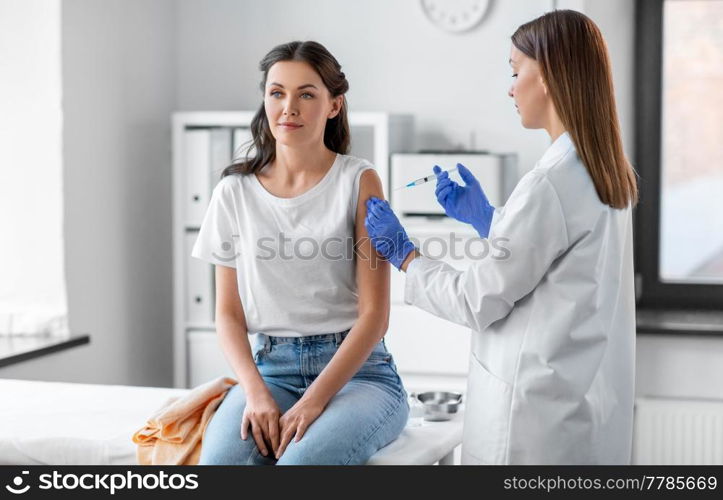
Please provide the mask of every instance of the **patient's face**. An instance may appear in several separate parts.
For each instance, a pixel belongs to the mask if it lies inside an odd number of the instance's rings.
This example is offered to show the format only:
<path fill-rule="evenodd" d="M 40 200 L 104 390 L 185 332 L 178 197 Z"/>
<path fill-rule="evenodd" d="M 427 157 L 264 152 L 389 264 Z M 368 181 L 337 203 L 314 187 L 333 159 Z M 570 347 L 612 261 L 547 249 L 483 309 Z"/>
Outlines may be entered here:
<path fill-rule="evenodd" d="M 338 115 L 343 97 L 333 98 L 318 74 L 309 64 L 299 61 L 282 61 L 274 64 L 269 70 L 265 87 L 264 106 L 271 131 L 278 144 L 291 147 L 323 145 L 324 130 L 328 119 Z"/>

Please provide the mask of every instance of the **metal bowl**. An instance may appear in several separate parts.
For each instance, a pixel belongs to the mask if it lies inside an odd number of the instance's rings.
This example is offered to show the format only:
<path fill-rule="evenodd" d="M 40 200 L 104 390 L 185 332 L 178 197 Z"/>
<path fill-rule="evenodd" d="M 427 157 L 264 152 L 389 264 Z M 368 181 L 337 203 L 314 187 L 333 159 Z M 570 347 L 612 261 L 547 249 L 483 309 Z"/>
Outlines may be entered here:
<path fill-rule="evenodd" d="M 457 412 L 458 408 L 462 401 L 462 394 L 454 392 L 438 391 L 429 391 L 417 394 L 417 399 L 423 403 L 424 407 L 424 420 L 431 421 L 443 421 L 451 419 L 453 414 Z"/>

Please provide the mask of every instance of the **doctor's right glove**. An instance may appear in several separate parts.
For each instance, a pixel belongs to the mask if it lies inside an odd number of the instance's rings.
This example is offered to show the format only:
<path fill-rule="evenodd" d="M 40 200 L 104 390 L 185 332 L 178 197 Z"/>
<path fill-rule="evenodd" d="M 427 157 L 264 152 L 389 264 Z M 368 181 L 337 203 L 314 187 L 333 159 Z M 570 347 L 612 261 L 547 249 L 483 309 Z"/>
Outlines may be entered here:
<path fill-rule="evenodd" d="M 399 270 L 410 252 L 415 251 L 415 246 L 410 240 L 401 224 L 386 200 L 382 201 L 372 196 L 366 201 L 367 213 L 365 220 L 365 226 L 373 245 L 379 254 Z"/>
<path fill-rule="evenodd" d="M 460 221 L 471 224 L 482 238 L 487 238 L 489 234 L 494 208 L 489 202 L 478 181 L 470 171 L 463 165 L 459 163 L 457 165 L 459 173 L 466 185 L 461 186 L 449 178 L 448 172 L 442 172 L 441 168 L 435 165 L 433 170 L 438 179 L 435 193 L 438 201 L 448 216 Z"/>

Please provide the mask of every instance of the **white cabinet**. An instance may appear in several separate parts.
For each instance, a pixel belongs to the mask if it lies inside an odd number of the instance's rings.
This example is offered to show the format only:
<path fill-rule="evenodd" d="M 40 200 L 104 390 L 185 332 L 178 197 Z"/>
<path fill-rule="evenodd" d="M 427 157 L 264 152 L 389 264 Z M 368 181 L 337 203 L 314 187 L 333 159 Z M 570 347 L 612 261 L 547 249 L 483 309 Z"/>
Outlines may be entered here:
<path fill-rule="evenodd" d="M 232 370 L 226 361 L 219 345 L 215 330 L 202 330 L 188 329 L 187 334 L 188 370 L 188 387 L 194 387 L 219 376 L 224 376 L 235 377 Z"/>
<path fill-rule="evenodd" d="M 207 208 L 212 190 L 220 178 L 222 170 L 235 159 L 243 156 L 251 138 L 250 126 L 254 112 L 178 112 L 172 116 L 173 140 L 173 237 L 174 313 L 174 383 L 176 387 L 192 387 L 220 375 L 233 375 L 221 351 L 214 328 L 215 290 L 213 266 L 191 257 L 190 253 Z M 373 163 L 381 178 L 385 193 L 389 193 L 389 162 L 391 153 L 411 151 L 413 132 L 413 121 L 410 115 L 393 115 L 385 113 L 365 112 L 348 114 L 351 131 L 351 155 L 367 159 Z"/>
<path fill-rule="evenodd" d="M 444 383 L 440 387 L 463 387 L 468 368 L 471 333 L 468 328 L 441 319 L 415 307 L 404 303 L 405 273 L 392 269 L 390 325 L 385 341 L 394 356 L 398 371 L 408 386 L 431 387 L 432 375 Z M 430 220 L 423 218 L 410 218 L 401 220 L 409 236 L 426 256 L 442 259 L 458 269 L 463 270 L 469 267 L 474 260 L 469 254 L 478 254 L 471 243 L 479 244 L 476 233 L 462 224 L 447 220 Z"/>

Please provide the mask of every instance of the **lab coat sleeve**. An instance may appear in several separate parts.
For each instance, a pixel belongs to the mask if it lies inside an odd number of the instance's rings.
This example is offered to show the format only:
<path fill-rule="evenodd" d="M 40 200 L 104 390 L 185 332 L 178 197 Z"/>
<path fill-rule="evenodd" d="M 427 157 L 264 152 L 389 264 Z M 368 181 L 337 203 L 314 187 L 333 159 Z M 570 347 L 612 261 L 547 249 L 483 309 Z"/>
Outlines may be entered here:
<path fill-rule="evenodd" d="M 544 172 L 533 170 L 521 180 L 505 206 L 496 213 L 487 242 L 489 251 L 486 257 L 479 259 L 465 271 L 458 270 L 444 262 L 422 256 L 415 259 L 408 265 L 405 289 L 405 302 L 418 307 L 444 319 L 480 331 L 507 315 L 516 302 L 534 290 L 555 260 L 567 250 L 569 245 L 565 219 L 557 193 Z"/>
<path fill-rule="evenodd" d="M 237 251 L 236 247 L 239 235 L 237 229 L 238 227 L 230 178 L 226 177 L 219 182 L 214 189 L 196 240 L 190 256 L 213 264 L 236 268 Z"/>

